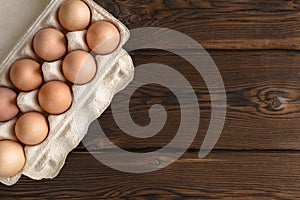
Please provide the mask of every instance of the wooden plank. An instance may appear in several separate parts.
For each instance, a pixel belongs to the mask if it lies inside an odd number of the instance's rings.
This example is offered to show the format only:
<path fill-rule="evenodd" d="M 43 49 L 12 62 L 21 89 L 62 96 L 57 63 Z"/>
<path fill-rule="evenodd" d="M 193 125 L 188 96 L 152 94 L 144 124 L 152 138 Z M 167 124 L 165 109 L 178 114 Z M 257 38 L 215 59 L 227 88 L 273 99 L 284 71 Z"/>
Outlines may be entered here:
<path fill-rule="evenodd" d="M 211 55 L 220 70 L 227 91 L 228 109 L 225 125 L 220 139 L 215 148 L 222 149 L 300 149 L 300 125 L 299 121 L 300 113 L 300 72 L 300 56 L 299 52 L 271 51 L 259 51 L 255 52 L 249 51 L 211 51 Z M 150 122 L 148 111 L 151 105 L 158 103 L 164 105 L 167 110 L 168 116 L 166 125 L 158 135 L 147 139 L 139 139 L 129 136 L 119 129 L 115 122 L 109 108 L 99 119 L 101 126 L 113 143 L 125 149 L 154 148 L 160 148 L 170 142 L 177 132 L 180 122 L 180 108 L 175 97 L 168 89 L 154 85 L 148 85 L 137 90 L 132 97 L 130 105 L 131 116 L 138 125 L 145 126 Z M 191 148 L 199 149 L 210 123 L 210 98 L 205 83 L 192 66 L 180 57 L 162 51 L 139 51 L 131 54 L 137 67 L 141 64 L 154 62 L 169 65 L 184 75 L 193 87 L 197 94 L 201 112 L 200 127 L 196 138 Z M 85 140 L 90 149 L 99 149 L 112 148 L 103 142 L 102 138 L 97 133 L 88 135 Z M 195 55 L 195 59 L 201 59 L 201 55 Z M 124 90 L 121 95 L 129 96 Z M 128 117 L 121 114 L 120 118 Z M 189 97 L 189 90 L 186 98 Z"/>
<path fill-rule="evenodd" d="M 117 171 L 109 168 L 103 165 L 88 153 L 72 153 L 67 160 L 66 164 L 59 176 L 53 180 L 44 180 L 36 182 L 24 177 L 22 177 L 19 183 L 13 187 L 0 186 L 0 193 L 1 199 L 16 199 L 21 197 L 29 199 L 33 197 L 57 199 L 76 199 L 80 198 L 91 199 L 100 199 L 113 198 L 122 199 L 126 198 L 135 199 L 176 199 L 180 198 L 189 199 L 197 199 L 202 198 L 206 199 L 215 198 L 227 199 L 231 198 L 240 199 L 296 199 L 300 197 L 300 189 L 299 191 L 300 177 L 299 152 L 237 152 L 223 151 L 211 153 L 205 160 L 198 160 L 196 153 L 188 153 L 179 160 L 164 169 L 146 174 L 130 174 Z"/>
<path fill-rule="evenodd" d="M 150 1 L 146 0 L 137 1 L 133 0 L 117 0 L 113 1 L 109 0 L 95 0 L 101 5 L 117 17 L 130 28 L 136 28 L 150 26 L 169 28 L 182 32 L 190 36 L 199 42 L 207 49 L 300 49 L 300 15 L 299 11 L 300 1 L 284 0 L 277 0 L 273 1 L 265 0 L 258 1 L 236 0 L 219 0 L 215 1 L 199 0 L 183 1 L 185 0 L 154 0 Z"/>

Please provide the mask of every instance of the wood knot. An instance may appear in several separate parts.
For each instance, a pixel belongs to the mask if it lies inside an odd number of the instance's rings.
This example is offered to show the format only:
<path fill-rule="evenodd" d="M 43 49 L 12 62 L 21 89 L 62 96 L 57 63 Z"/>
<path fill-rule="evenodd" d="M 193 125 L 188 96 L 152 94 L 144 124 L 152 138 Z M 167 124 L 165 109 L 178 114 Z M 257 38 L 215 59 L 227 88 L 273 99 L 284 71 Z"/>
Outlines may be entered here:
<path fill-rule="evenodd" d="M 271 101 L 270 105 L 274 110 L 278 109 L 282 104 L 280 100 L 280 97 L 276 97 Z"/>
<path fill-rule="evenodd" d="M 300 89 L 295 87 L 282 85 L 277 87 L 275 86 L 264 86 L 253 88 L 246 94 L 249 99 L 255 106 L 257 111 L 265 115 L 274 116 L 279 116 L 281 117 L 290 115 L 294 115 L 299 113 L 300 107 Z"/>

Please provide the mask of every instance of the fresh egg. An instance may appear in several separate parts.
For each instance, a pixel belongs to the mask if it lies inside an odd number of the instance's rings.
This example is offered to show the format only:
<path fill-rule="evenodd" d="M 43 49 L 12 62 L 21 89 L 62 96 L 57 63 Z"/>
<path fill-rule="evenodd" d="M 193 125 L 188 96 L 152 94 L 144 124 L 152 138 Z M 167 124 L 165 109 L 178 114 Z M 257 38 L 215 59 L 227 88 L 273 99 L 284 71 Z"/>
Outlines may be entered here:
<path fill-rule="evenodd" d="M 89 53 L 85 51 L 81 50 L 77 50 L 70 52 L 65 58 L 62 64 L 62 69 L 63 73 L 67 80 L 68 80 L 73 83 L 78 84 L 83 84 L 87 83 L 92 80 L 95 75 L 97 70 L 97 66 L 94 57 Z"/>
<path fill-rule="evenodd" d="M 50 114 L 56 114 L 54 115 L 60 114 L 68 110 L 72 103 L 72 93 L 70 87 L 66 84 L 60 81 L 52 81 L 45 83 L 40 90 L 38 94 L 38 101 L 42 109 Z"/>
<path fill-rule="evenodd" d="M 25 91 L 29 91 L 37 89 L 42 83 L 43 81 L 43 76 L 41 68 L 39 63 L 36 61 L 32 59 L 22 59 L 20 60 L 19 60 L 13 64 L 10 70 L 10 79 L 13 85 L 20 90 Z"/>
<path fill-rule="evenodd" d="M 45 140 L 48 134 L 49 130 L 48 122 L 45 116 L 38 112 L 29 112 L 24 114 L 17 120 L 17 121 L 15 125 L 15 133 L 18 140 L 27 145 L 35 145 L 39 144 Z"/>
<path fill-rule="evenodd" d="M 26 160 L 24 150 L 22 146 L 17 142 L 9 140 L 1 140 L 0 143 L 0 177 L 10 177 L 15 175 L 19 173 L 23 168 L 25 164 Z"/>
<path fill-rule="evenodd" d="M 63 57 L 65 54 L 67 50 L 67 44 L 66 39 L 63 33 L 58 30 L 54 28 L 47 28 L 40 30 L 35 36 L 33 42 L 33 46 L 34 50 L 38 57 L 39 57 L 44 60 L 49 62 L 57 60 Z"/>
<path fill-rule="evenodd" d="M 86 29 L 90 22 L 91 14 L 90 10 L 86 3 L 80 0 L 69 0 L 62 4 L 62 5 L 59 10 L 58 14 L 58 18 L 60 23 L 63 27 L 64 28 L 69 31 L 77 31 Z"/>
<path fill-rule="evenodd" d="M 117 49 L 120 43 L 120 33 L 118 29 L 114 24 L 107 21 L 100 21 L 91 25 L 87 32 L 86 36 L 86 40 L 88 45 L 91 50 L 97 54 L 104 55 L 112 53 L 113 51 Z"/>
<path fill-rule="evenodd" d="M 8 121 L 12 119 L 19 113 L 19 109 L 17 105 L 17 94 L 11 89 L 4 87 L 0 87 L 0 122 L 3 122 Z"/>

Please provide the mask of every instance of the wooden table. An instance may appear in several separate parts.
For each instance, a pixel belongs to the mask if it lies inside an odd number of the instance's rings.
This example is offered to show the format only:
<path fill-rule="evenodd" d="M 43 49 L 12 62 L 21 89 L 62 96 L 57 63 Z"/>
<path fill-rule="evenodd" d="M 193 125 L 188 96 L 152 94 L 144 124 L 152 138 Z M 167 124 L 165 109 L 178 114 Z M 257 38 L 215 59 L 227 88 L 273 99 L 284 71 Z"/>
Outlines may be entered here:
<path fill-rule="evenodd" d="M 217 198 L 228 199 L 300 199 L 300 89 L 300 2 L 295 0 L 216 0 L 115 0 L 97 0 L 101 4 L 130 28 L 155 26 L 173 29 L 188 35 L 198 41 L 210 54 L 220 70 L 227 91 L 228 111 L 223 132 L 213 151 L 204 159 L 198 159 L 197 155 L 210 121 L 210 98 L 204 81 L 195 74 L 190 64 L 181 58 L 165 51 L 149 50 L 141 50 L 131 53 L 136 66 L 146 63 L 153 62 L 169 65 L 178 70 L 187 77 L 197 93 L 201 112 L 201 124 L 196 138 L 190 148 L 179 160 L 162 170 L 145 174 L 129 174 L 110 169 L 99 162 L 81 145 L 70 154 L 63 169 L 57 178 L 50 180 L 34 181 L 22 176 L 18 184 L 12 187 L 0 186 L 0 197 L 9 199 L 38 197 L 45 198 L 102 199 L 106 198 L 125 199 L 213 199 Z M 158 135 L 146 140 L 133 138 L 122 132 L 115 123 L 109 108 L 99 119 L 102 127 L 112 141 L 121 148 L 136 152 L 149 152 L 165 146 L 176 134 L 180 117 L 179 107 L 173 94 L 165 88 L 154 85 L 147 85 L 136 92 L 131 99 L 131 115 L 138 125 L 149 124 L 148 109 L 153 103 L 160 103 L 168 109 L 167 125 Z M 90 140 L 87 145 L 97 154 L 108 150 L 99 146 L 98 141 Z"/>

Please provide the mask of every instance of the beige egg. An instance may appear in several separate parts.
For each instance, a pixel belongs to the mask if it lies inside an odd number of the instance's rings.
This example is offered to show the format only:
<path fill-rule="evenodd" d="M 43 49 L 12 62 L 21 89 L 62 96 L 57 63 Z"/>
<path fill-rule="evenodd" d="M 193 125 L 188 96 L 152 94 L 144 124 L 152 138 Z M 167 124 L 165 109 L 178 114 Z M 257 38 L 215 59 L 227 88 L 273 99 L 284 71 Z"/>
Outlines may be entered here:
<path fill-rule="evenodd" d="M 73 83 L 78 84 L 83 84 L 87 83 L 93 79 L 95 75 L 97 70 L 97 66 L 94 57 L 89 53 L 85 51 L 81 50 L 77 50 L 70 52 L 65 58 L 62 64 L 62 69 L 63 73 L 67 80 L 68 80 Z"/>
<path fill-rule="evenodd" d="M 45 140 L 48 134 L 49 130 L 48 122 L 45 116 L 38 112 L 29 112 L 24 114 L 17 120 L 17 121 L 15 125 L 15 133 L 18 140 L 27 145 L 35 145 L 39 144 Z"/>
<path fill-rule="evenodd" d="M 86 3 L 80 0 L 69 0 L 62 4 L 62 5 L 59 10 L 58 14 L 58 18 L 60 23 L 63 27 L 64 28 L 69 31 L 77 31 L 86 29 L 90 22 L 91 17 L 91 13 L 89 8 Z"/>
<path fill-rule="evenodd" d="M 50 81 L 43 85 L 38 94 L 38 101 L 42 109 L 50 114 L 56 114 L 54 115 L 60 114 L 68 110 L 72 103 L 72 93 L 70 87 L 66 84 L 60 81 Z"/>
<path fill-rule="evenodd" d="M 86 36 L 86 40 L 88 45 L 91 50 L 97 54 L 104 55 L 109 54 L 116 50 L 118 47 L 120 43 L 120 33 L 118 29 L 114 24 L 107 21 L 100 21 L 91 25 L 91 26 L 88 30 Z"/>
<path fill-rule="evenodd" d="M 10 70 L 10 79 L 13 85 L 20 90 L 25 91 L 29 91 L 37 89 L 42 83 L 43 81 L 43 76 L 40 64 L 36 61 L 32 59 L 23 59 L 19 60 L 13 64 Z"/>
<path fill-rule="evenodd" d="M 67 44 L 66 39 L 63 33 L 58 30 L 54 28 L 47 28 L 40 30 L 35 36 L 33 42 L 33 46 L 34 50 L 38 57 L 39 57 L 44 60 L 49 62 L 57 60 L 63 57 L 65 54 L 67 50 Z"/>
<path fill-rule="evenodd" d="M 11 89 L 4 87 L 0 87 L 0 122 L 4 122 L 12 119 L 19 113 L 19 109 L 17 105 L 17 94 Z"/>
<path fill-rule="evenodd" d="M 19 173 L 23 168 L 25 164 L 26 160 L 26 159 L 23 147 L 17 142 L 9 140 L 1 140 L 0 143 L 0 177 L 10 177 L 15 175 Z"/>

